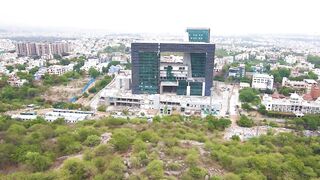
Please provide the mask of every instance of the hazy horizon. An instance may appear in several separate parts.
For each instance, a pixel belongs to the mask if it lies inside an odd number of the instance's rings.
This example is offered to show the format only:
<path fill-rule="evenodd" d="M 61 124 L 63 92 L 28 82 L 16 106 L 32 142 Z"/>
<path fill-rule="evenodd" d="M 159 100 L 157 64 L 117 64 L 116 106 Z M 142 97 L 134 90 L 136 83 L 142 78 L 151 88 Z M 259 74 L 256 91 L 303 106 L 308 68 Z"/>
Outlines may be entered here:
<path fill-rule="evenodd" d="M 167 0 L 158 1 L 138 0 L 134 1 L 120 0 L 104 1 L 98 0 L 84 1 L 86 0 L 74 1 L 75 0 L 68 1 L 58 0 L 45 3 L 39 0 L 30 0 L 26 1 L 16 0 L 5 0 L 1 3 L 3 8 L 0 12 L 0 28 L 31 28 L 58 31 L 63 29 L 68 30 L 104 31 L 112 33 L 148 33 L 157 34 L 161 33 L 180 34 L 184 31 L 186 27 L 210 27 L 212 34 L 223 35 L 269 34 L 293 34 L 320 35 L 320 25 L 317 21 L 317 8 L 320 4 L 320 2 L 313 0 L 306 1 L 298 0 L 285 1 L 267 0 L 258 1 L 250 0 L 231 0 L 221 1 L 199 0 L 192 3 L 188 2 Z"/>

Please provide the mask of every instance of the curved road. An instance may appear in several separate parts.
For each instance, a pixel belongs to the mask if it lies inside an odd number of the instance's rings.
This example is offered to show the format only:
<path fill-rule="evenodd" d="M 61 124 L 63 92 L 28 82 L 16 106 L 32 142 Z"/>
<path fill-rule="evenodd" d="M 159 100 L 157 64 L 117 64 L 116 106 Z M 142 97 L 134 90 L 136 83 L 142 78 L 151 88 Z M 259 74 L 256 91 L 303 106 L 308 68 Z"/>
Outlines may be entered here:
<path fill-rule="evenodd" d="M 115 82 L 116 75 L 115 75 L 111 82 L 107 85 L 94 96 L 89 103 L 89 104 L 91 108 L 91 109 L 96 110 L 98 106 L 101 93 L 107 88 L 113 85 Z"/>

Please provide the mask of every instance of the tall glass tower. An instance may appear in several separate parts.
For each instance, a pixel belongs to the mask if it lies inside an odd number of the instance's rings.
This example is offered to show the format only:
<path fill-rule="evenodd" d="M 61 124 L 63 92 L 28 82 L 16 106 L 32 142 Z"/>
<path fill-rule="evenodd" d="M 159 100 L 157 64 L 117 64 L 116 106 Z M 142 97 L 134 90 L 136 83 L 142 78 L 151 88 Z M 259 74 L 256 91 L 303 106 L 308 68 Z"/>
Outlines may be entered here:
<path fill-rule="evenodd" d="M 131 44 L 132 72 L 132 94 L 151 94 L 174 93 L 178 95 L 205 96 L 210 96 L 210 88 L 212 87 L 215 44 L 199 42 L 166 43 L 152 43 L 136 42 Z M 171 53 L 175 54 L 178 53 L 182 54 L 181 58 L 181 62 L 161 61 L 161 53 Z"/>

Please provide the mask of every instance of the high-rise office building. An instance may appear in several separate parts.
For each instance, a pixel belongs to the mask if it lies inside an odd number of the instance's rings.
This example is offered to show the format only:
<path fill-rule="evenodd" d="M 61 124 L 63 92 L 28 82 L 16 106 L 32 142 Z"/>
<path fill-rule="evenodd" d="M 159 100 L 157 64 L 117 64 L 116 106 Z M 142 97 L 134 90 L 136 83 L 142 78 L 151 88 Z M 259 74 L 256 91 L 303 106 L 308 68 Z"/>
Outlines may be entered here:
<path fill-rule="evenodd" d="M 132 94 L 161 94 L 166 93 L 182 95 L 210 96 L 210 88 L 212 87 L 215 44 L 194 42 L 178 43 L 140 43 L 132 43 L 131 46 L 132 70 Z"/>
<path fill-rule="evenodd" d="M 202 42 L 209 43 L 210 41 L 210 29 L 208 28 L 187 28 L 186 33 L 187 31 L 188 35 L 189 42 Z"/>

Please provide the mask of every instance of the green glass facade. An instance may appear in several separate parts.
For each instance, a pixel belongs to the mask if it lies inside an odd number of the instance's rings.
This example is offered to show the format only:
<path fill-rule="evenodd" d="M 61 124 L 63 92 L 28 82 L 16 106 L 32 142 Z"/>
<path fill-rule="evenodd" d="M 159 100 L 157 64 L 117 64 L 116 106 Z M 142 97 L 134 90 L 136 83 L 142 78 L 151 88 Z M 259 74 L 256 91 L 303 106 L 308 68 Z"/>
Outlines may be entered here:
<path fill-rule="evenodd" d="M 150 94 L 154 94 L 158 93 L 159 89 L 159 84 L 158 86 L 159 78 L 159 57 L 158 53 L 154 52 L 139 52 L 140 65 L 139 68 L 139 77 L 140 81 L 139 84 L 139 88 L 140 92 Z"/>
<path fill-rule="evenodd" d="M 215 45 L 208 43 L 132 43 L 131 46 L 132 70 L 132 94 L 148 94 L 171 93 L 175 93 L 178 95 L 186 95 L 209 96 L 212 85 L 213 73 L 214 55 Z M 184 55 L 183 63 L 180 65 L 184 67 L 187 66 L 187 69 L 178 69 L 179 63 L 172 65 L 162 63 L 160 69 L 160 54 L 167 52 L 180 53 Z M 165 81 L 170 82 L 174 83 L 165 83 Z"/>
<path fill-rule="evenodd" d="M 189 83 L 190 87 L 190 95 L 199 96 L 203 95 L 202 94 L 202 82 L 191 82 Z"/>
<path fill-rule="evenodd" d="M 190 53 L 191 63 L 192 77 L 205 77 L 206 60 L 206 54 L 204 53 Z"/>
<path fill-rule="evenodd" d="M 179 80 L 178 83 L 177 91 L 177 95 L 186 95 L 187 91 L 185 90 L 187 90 L 187 86 L 188 84 L 186 80 Z"/>
<path fill-rule="evenodd" d="M 209 43 L 210 41 L 210 29 L 187 29 L 188 36 L 189 38 L 189 42 L 202 42 Z"/>

